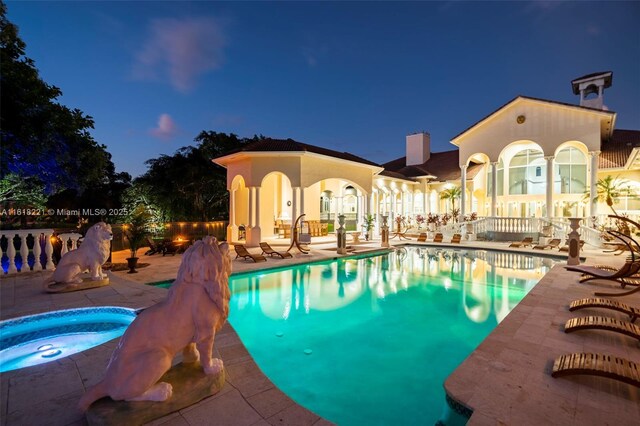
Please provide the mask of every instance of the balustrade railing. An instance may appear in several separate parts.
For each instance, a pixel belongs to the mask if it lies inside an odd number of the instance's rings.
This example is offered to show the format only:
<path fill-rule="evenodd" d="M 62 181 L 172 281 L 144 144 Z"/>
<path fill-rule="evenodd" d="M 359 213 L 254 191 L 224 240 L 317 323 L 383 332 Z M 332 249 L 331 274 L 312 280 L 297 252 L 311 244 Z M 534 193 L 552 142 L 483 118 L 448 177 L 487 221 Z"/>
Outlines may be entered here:
<path fill-rule="evenodd" d="M 2 259 L 3 273 L 8 274 L 35 272 L 40 271 L 44 269 L 49 270 L 54 270 L 55 268 L 52 256 L 53 254 L 53 247 L 51 238 L 54 233 L 54 229 L 32 229 L 28 230 L 5 230 L 1 231 L 0 242 L 0 258 Z M 33 266 L 29 266 L 29 259 L 31 253 L 33 256 Z"/>

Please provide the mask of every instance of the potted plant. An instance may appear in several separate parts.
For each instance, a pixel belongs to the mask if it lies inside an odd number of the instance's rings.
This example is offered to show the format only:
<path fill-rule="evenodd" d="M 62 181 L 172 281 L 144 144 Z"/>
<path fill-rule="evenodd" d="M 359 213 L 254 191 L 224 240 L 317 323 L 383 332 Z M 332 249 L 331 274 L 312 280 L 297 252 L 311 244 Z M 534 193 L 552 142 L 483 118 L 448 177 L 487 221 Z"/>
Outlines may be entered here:
<path fill-rule="evenodd" d="M 418 214 L 415 219 L 418 226 L 418 229 L 421 229 L 422 225 L 425 221 L 425 217 L 419 214 Z"/>
<path fill-rule="evenodd" d="M 375 220 L 373 215 L 369 214 L 365 216 L 364 217 L 364 221 L 363 226 L 365 233 L 365 241 L 369 241 L 370 234 L 369 234 L 372 229 L 373 229 Z"/>
<path fill-rule="evenodd" d="M 124 234 L 129 244 L 130 253 L 130 257 L 126 259 L 128 263 L 129 271 L 128 273 L 137 273 L 136 268 L 138 259 L 137 254 L 138 249 L 145 244 L 147 236 L 149 235 L 149 225 L 151 216 L 143 206 L 139 206 L 132 213 L 129 219 L 129 223 L 125 224 L 123 227 Z"/>
<path fill-rule="evenodd" d="M 434 232 L 438 223 L 439 223 L 439 216 L 431 213 L 429 213 L 427 219 L 427 223 L 431 232 Z"/>

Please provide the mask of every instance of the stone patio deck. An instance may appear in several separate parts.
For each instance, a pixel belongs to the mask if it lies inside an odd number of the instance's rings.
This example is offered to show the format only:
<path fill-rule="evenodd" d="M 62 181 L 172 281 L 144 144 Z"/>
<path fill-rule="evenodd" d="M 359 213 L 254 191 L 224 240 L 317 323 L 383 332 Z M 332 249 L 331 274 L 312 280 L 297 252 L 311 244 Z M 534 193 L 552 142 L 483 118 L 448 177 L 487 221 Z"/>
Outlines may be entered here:
<path fill-rule="evenodd" d="M 638 361 L 638 346 L 629 339 L 604 332 L 582 332 L 566 335 L 559 330 L 570 315 L 566 309 L 567 301 L 592 293 L 593 286 L 574 286 L 578 275 L 556 266 L 459 368 L 447 380 L 446 389 L 456 400 L 476 410 L 469 424 L 606 424 L 628 424 L 639 417 L 637 391 L 605 379 L 552 379 L 549 375 L 550 364 L 555 356 L 574 350 L 606 351 Z M 231 327 L 227 325 L 216 337 L 215 350 L 224 361 L 227 372 L 227 383 L 220 393 L 188 408 L 155 421 L 154 425 L 253 425 L 314 425 L 331 424 L 297 404 L 280 391 L 263 375 Z M 86 424 L 82 415 L 74 408 L 84 389 L 100 379 L 118 339 L 61 360 L 0 375 L 0 425 L 45 424 L 49 425 Z M 157 256 L 140 256 L 142 262 L 151 263 L 150 267 L 140 269 L 138 274 L 111 273 L 111 286 L 73 293 L 49 294 L 42 292 L 41 283 L 47 272 L 3 277 L 0 287 L 0 319 L 73 307 L 113 305 L 137 308 L 153 304 L 164 298 L 167 290 L 141 284 L 175 278 L 181 256 Z M 339 257 L 330 247 L 335 242 L 314 246 L 311 256 L 298 254 L 289 260 L 273 259 L 260 263 L 237 260 L 232 263 L 236 272 L 277 267 Z M 508 249 L 505 243 L 466 242 L 461 248 Z M 378 249 L 379 241 L 354 246 L 360 252 Z M 602 252 L 587 250 L 586 256 L 602 260 Z M 114 261 L 122 261 L 129 253 L 121 252 L 114 255 Z M 608 262 L 622 262 L 621 258 L 608 255 Z M 576 410 L 583 402 L 591 408 L 585 411 Z M 640 306 L 640 297 L 627 300 Z"/>

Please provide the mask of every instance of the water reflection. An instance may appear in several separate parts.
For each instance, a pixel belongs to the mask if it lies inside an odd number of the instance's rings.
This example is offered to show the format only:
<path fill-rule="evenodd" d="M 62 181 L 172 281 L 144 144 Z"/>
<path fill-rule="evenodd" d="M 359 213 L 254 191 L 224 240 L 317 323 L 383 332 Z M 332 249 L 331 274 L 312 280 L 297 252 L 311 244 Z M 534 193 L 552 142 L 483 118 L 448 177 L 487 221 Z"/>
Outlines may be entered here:
<path fill-rule="evenodd" d="M 354 303 L 368 304 L 371 312 L 377 312 L 386 299 L 410 289 L 424 291 L 436 298 L 440 292 L 454 293 L 459 305 L 468 319 L 478 324 L 490 321 L 500 323 L 522 298 L 556 262 L 552 259 L 523 254 L 474 250 L 459 250 L 417 247 L 406 247 L 386 255 L 355 259 L 346 259 L 318 264 L 298 266 L 288 270 L 232 277 L 231 283 L 232 297 L 232 309 L 238 312 L 245 309 L 260 310 L 267 318 L 287 320 L 314 312 L 339 310 Z"/>

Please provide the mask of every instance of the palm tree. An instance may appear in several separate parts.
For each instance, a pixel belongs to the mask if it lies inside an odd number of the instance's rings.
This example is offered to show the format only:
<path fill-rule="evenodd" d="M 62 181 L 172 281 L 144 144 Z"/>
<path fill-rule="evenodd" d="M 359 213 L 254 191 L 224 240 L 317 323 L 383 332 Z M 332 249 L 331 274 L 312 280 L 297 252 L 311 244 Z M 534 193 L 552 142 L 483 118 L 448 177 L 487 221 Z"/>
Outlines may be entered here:
<path fill-rule="evenodd" d="M 619 197 L 623 195 L 631 195 L 632 192 L 626 181 L 615 178 L 609 175 L 604 178 L 597 181 L 596 186 L 597 196 L 592 200 L 595 202 L 605 202 L 611 209 L 616 217 L 618 214 L 613 206 L 617 202 Z M 585 199 L 590 199 L 590 194 L 588 191 L 585 195 Z"/>
<path fill-rule="evenodd" d="M 440 197 L 441 199 L 450 200 L 451 200 L 452 206 L 452 211 L 455 210 L 455 200 L 461 197 L 462 192 L 460 187 L 452 187 L 450 188 L 445 190 L 441 192 Z"/>

